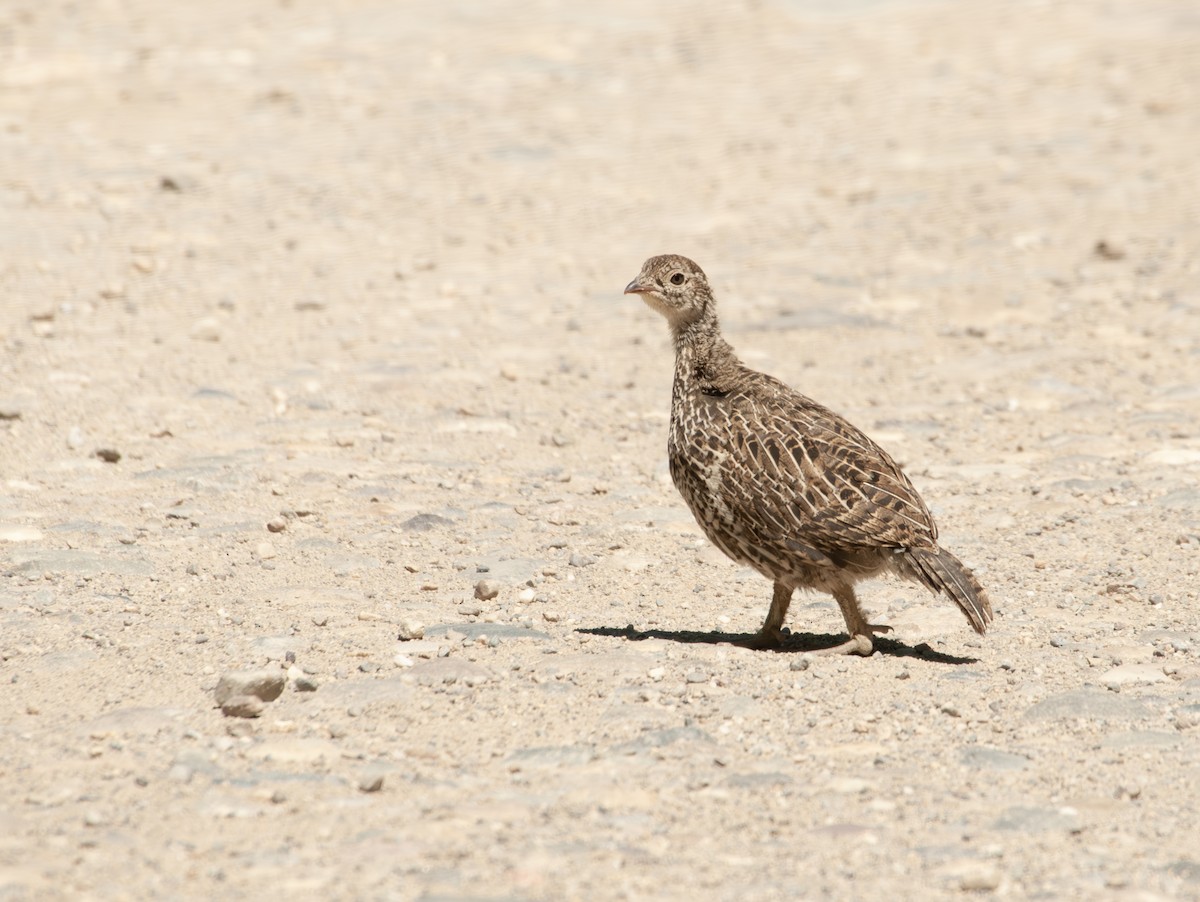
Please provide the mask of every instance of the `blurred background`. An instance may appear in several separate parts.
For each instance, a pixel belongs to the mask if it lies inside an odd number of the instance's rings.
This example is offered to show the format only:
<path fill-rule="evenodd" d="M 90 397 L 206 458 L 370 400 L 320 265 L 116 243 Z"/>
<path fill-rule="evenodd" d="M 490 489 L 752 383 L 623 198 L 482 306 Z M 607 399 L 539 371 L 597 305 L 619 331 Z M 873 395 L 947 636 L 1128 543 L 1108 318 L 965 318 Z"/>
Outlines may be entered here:
<path fill-rule="evenodd" d="M 618 292 L 646 256 L 670 250 L 696 257 L 748 322 L 815 307 L 809 316 L 903 318 L 937 326 L 971 314 L 980 326 L 1069 303 L 1085 314 L 1093 293 L 1153 304 L 1196 283 L 1200 11 L 1192 2 L 842 2 L 648 3 L 368 2 L 28 3 L 13 0 L 0 30 L 0 166 L 3 310 L 17 321 L 62 303 L 225 318 L 253 327 L 250 341 L 296 340 L 272 315 L 304 298 L 338 310 L 325 324 L 373 341 L 430 326 L 414 311 L 440 302 L 469 345 L 553 322 L 603 329 L 631 305 Z M 353 316 L 381 298 L 366 337 Z"/>

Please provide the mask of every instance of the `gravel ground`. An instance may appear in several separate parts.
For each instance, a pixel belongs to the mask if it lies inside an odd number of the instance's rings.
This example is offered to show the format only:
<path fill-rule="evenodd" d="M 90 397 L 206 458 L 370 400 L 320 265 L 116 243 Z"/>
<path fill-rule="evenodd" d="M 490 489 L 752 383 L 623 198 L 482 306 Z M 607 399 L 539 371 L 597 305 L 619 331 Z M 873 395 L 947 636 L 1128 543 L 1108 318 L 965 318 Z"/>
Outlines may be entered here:
<path fill-rule="evenodd" d="M 918 898 L 1200 898 L 1200 53 L 1194 0 L 833 4 L 808 0 L 690 4 L 266 2 L 12 2 L 0 42 L 0 899 L 279 898 L 444 900 Z M 766 612 L 771 587 L 705 544 L 664 466 L 671 349 L 660 318 L 620 291 L 651 253 L 694 257 L 715 283 L 728 336 L 745 358 L 850 417 L 901 460 L 939 519 L 944 540 L 989 586 L 998 620 L 980 639 L 945 600 L 887 579 L 862 586 L 864 605 L 895 630 L 867 660 L 741 649 Z M 843 624 L 830 598 L 809 594 L 792 605 L 798 649 L 830 641 Z"/>

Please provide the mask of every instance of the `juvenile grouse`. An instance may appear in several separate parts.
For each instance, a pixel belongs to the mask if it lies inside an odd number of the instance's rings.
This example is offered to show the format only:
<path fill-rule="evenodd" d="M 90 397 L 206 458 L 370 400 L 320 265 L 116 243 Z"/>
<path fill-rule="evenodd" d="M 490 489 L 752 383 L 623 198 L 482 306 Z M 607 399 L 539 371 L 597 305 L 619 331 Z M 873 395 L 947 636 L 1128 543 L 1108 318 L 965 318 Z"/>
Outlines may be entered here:
<path fill-rule="evenodd" d="M 952 553 L 939 547 L 934 519 L 907 477 L 887 453 L 847 420 L 774 378 L 744 366 L 721 335 L 712 291 L 704 273 L 694 262 L 679 255 L 650 257 L 624 292 L 636 294 L 668 320 L 676 349 L 668 454 L 673 481 L 708 538 L 728 556 L 757 570 L 775 583 L 771 608 L 753 644 L 763 649 L 781 644 L 783 623 L 795 588 L 830 592 L 841 609 L 851 639 L 824 652 L 872 654 L 874 633 L 890 631 L 890 627 L 868 624 L 855 595 L 854 583 L 888 570 L 951 597 L 980 635 L 994 617 L 985 589 Z"/>

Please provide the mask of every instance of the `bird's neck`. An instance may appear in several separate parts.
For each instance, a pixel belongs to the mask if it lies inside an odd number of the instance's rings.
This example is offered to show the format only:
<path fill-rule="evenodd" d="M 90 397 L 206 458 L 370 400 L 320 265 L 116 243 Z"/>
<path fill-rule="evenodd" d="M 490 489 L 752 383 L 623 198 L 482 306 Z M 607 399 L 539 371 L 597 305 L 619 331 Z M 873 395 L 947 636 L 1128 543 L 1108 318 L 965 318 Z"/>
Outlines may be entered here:
<path fill-rule="evenodd" d="M 701 373 L 715 376 L 736 365 L 738 361 L 731 347 L 722 337 L 715 312 L 708 310 L 698 319 L 679 325 L 673 329 L 677 372 L 689 374 Z"/>

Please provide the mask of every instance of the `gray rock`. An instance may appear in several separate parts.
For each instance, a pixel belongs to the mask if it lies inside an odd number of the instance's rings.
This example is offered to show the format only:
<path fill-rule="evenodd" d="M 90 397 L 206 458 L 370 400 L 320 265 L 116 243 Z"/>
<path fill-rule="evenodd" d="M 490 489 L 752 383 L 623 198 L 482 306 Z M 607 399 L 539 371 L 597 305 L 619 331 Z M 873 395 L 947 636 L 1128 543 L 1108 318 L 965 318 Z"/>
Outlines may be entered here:
<path fill-rule="evenodd" d="M 294 657 L 297 652 L 301 651 L 302 641 L 298 636 L 286 635 L 278 636 L 265 636 L 254 639 L 250 644 L 250 648 L 268 661 L 287 661 L 289 653 Z"/>
<path fill-rule="evenodd" d="M 422 532 L 453 525 L 453 521 L 440 515 L 429 513 L 422 513 L 403 521 L 400 525 L 402 529 Z"/>
<path fill-rule="evenodd" d="M 32 549 L 28 550 L 14 550 L 9 553 L 9 566 L 19 572 L 59 572 L 70 575 L 91 578 L 107 573 L 123 576 L 152 576 L 157 568 L 141 555 L 129 556 L 116 550 L 101 554 L 75 549 Z"/>
<path fill-rule="evenodd" d="M 1200 885 L 1200 860 L 1181 859 L 1174 862 L 1167 867 L 1167 871 L 1173 875 L 1189 883 Z"/>
<path fill-rule="evenodd" d="M 382 563 L 378 558 L 368 555 L 339 552 L 330 554 L 325 557 L 325 564 L 335 576 L 344 576 L 361 571 L 368 571 L 382 568 Z"/>
<path fill-rule="evenodd" d="M 281 669 L 268 668 L 259 670 L 230 671 L 222 675 L 215 689 L 214 694 L 218 705 L 224 707 L 228 701 L 238 696 L 251 696 L 268 703 L 279 697 L 286 685 L 286 673 Z"/>
<path fill-rule="evenodd" d="M 1200 509 L 1200 491 L 1193 488 L 1180 488 L 1167 493 L 1154 499 L 1151 503 L 1170 509 L 1185 509 L 1191 511 Z"/>
<path fill-rule="evenodd" d="M 127 737 L 167 735 L 183 732 L 184 719 L 189 712 L 181 709 L 142 707 L 131 707 L 118 709 L 108 712 L 82 725 L 79 731 L 85 734 L 106 734 L 111 733 Z"/>
<path fill-rule="evenodd" d="M 1077 812 L 1070 808 L 1046 808 L 1015 806 L 1007 809 L 993 824 L 994 829 L 1015 831 L 1029 833 L 1048 831 L 1062 831 L 1075 833 L 1083 829 Z"/>
<path fill-rule="evenodd" d="M 968 767 L 975 769 L 986 769 L 1010 771 L 1022 770 L 1029 766 L 1030 760 L 1024 756 L 985 746 L 968 746 L 961 749 L 961 761 Z"/>
<path fill-rule="evenodd" d="M 265 706 L 263 700 L 253 695 L 234 695 L 222 702 L 220 707 L 224 715 L 228 717 L 249 718 L 257 718 L 263 713 Z"/>
<path fill-rule="evenodd" d="M 407 641 L 418 640 L 424 638 L 425 632 L 424 626 L 418 621 L 411 619 L 403 619 L 399 625 L 398 632 L 398 639 L 401 641 Z"/>
<path fill-rule="evenodd" d="M 501 584 L 496 579 L 482 579 L 474 586 L 474 598 L 481 600 L 490 600 L 497 597 L 501 588 Z"/>
<path fill-rule="evenodd" d="M 780 772 L 763 772 L 759 773 L 743 773 L 731 774 L 725 781 L 725 785 L 734 788 L 745 788 L 754 789 L 785 785 L 793 782 L 792 778 Z"/>
<path fill-rule="evenodd" d="M 358 781 L 357 786 L 360 791 L 366 793 L 373 793 L 378 792 L 383 788 L 384 782 L 384 775 L 381 773 L 369 773 L 361 776 Z"/>
<path fill-rule="evenodd" d="M 459 683 L 471 685 L 487 681 L 491 675 L 487 669 L 474 663 L 450 657 L 442 657 L 418 663 L 408 671 L 419 685 L 435 685 Z"/>
<path fill-rule="evenodd" d="M 1131 731 L 1114 734 L 1106 737 L 1100 742 L 1101 748 L 1112 749 L 1164 748 L 1177 746 L 1182 742 L 1182 738 L 1177 734 L 1155 731 Z"/>
<path fill-rule="evenodd" d="M 519 749 L 511 753 L 507 760 L 513 769 L 520 769 L 528 767 L 553 768 L 567 766 L 572 767 L 586 765 L 596 758 L 595 749 L 589 745 L 538 747 Z"/>
<path fill-rule="evenodd" d="M 460 623 L 451 625 L 441 624 L 428 627 L 425 631 L 426 638 L 445 636 L 452 630 L 466 638 L 473 640 L 484 634 L 490 638 L 547 640 L 551 637 L 546 633 L 515 624 L 497 623 Z"/>
<path fill-rule="evenodd" d="M 400 707 L 406 707 L 412 703 L 412 698 L 416 690 L 412 684 L 411 678 L 398 676 L 371 680 L 338 681 L 325 684 L 319 694 L 308 700 L 308 705 L 321 709 L 329 708 L 344 709 L 352 706 L 363 707 L 375 704 L 388 704 Z"/>
<path fill-rule="evenodd" d="M 1078 718 L 1105 720 L 1135 720 L 1147 717 L 1151 714 L 1148 708 L 1137 700 L 1109 692 L 1085 688 L 1052 695 L 1029 707 L 1023 715 L 1028 720 L 1072 720 Z"/>
<path fill-rule="evenodd" d="M 632 740 L 626 742 L 614 747 L 613 751 L 622 754 L 631 754 L 672 745 L 678 742 L 701 742 L 709 744 L 715 744 L 713 737 L 706 732 L 695 727 L 684 727 L 678 727 L 648 731 Z"/>
<path fill-rule="evenodd" d="M 1178 730 L 1185 730 L 1194 727 L 1200 726 L 1200 705 L 1196 704 L 1189 704 L 1181 707 L 1175 711 L 1174 718 L 1175 725 Z"/>

